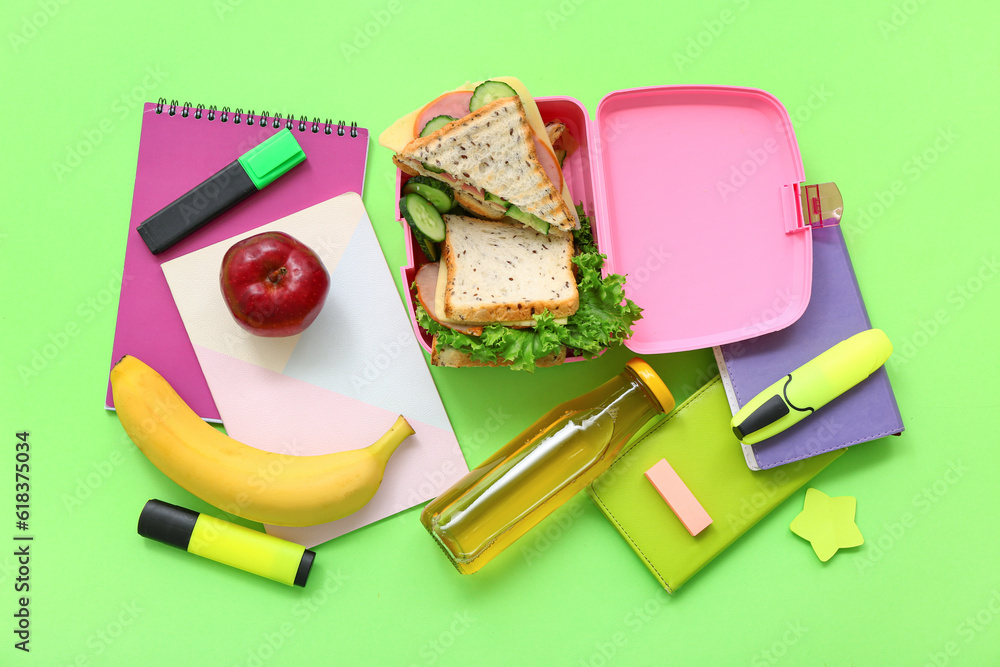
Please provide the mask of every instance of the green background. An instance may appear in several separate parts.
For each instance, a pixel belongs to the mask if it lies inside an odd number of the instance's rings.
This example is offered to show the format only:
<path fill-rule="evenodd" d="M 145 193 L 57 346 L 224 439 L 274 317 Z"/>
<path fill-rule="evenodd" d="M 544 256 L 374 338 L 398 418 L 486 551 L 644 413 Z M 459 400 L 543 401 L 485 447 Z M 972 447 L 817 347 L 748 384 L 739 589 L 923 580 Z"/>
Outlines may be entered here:
<path fill-rule="evenodd" d="M 452 664 L 994 665 L 1000 655 L 1000 507 L 997 414 L 998 231 L 991 202 L 997 141 L 998 14 L 988 2 L 766 3 L 747 0 L 664 5 L 586 0 L 512 2 L 460 11 L 451 5 L 380 0 L 348 4 L 230 0 L 148 3 L 21 0 L 5 3 L 0 27 L 2 170 L 0 321 L 0 517 L 0 664 Z M 896 343 L 889 371 L 906 427 L 905 435 L 856 446 L 813 481 L 825 493 L 858 497 L 857 521 L 867 541 L 824 564 L 787 528 L 804 501 L 800 490 L 671 598 L 667 596 L 589 500 L 581 495 L 473 578 L 457 575 L 422 529 L 416 508 L 318 547 L 317 567 L 307 589 L 284 587 L 139 538 L 134 524 L 143 502 L 151 496 L 211 511 L 156 471 L 135 449 L 103 406 L 143 102 L 164 98 L 357 120 L 375 135 L 399 116 L 458 83 L 502 74 L 518 75 L 535 95 L 570 95 L 593 111 L 607 92 L 635 86 L 700 83 L 759 87 L 776 94 L 792 115 L 808 182 L 837 181 L 845 200 L 844 230 L 872 320 Z M 631 354 L 616 349 L 598 360 L 527 375 L 497 369 L 433 372 L 468 461 L 475 466 L 549 406 L 580 393 L 620 370 Z M 14 433 L 32 432 L 31 654 L 14 650 Z M 372 140 L 364 198 L 391 268 L 405 259 L 393 213 L 393 165 Z M 681 401 L 716 371 L 709 350 L 648 357 Z M 491 408 L 511 416 L 488 439 L 481 435 Z M 69 154 L 90 143 L 88 153 L 67 170 Z M 34 375 L 22 372 L 51 347 Z"/>

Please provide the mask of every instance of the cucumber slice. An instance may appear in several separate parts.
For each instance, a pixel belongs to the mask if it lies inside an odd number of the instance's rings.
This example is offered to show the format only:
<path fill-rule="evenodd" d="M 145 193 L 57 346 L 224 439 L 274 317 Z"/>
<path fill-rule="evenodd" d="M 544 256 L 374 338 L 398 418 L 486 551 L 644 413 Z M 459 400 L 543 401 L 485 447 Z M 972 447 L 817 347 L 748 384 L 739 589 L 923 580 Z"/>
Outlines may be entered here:
<path fill-rule="evenodd" d="M 440 115 L 429 120 L 419 134 L 420 137 L 424 137 L 434 132 L 455 119 L 447 115 Z M 443 173 L 445 170 L 425 162 L 421 164 L 425 169 L 433 173 Z"/>
<path fill-rule="evenodd" d="M 555 154 L 559 163 L 561 169 L 563 167 L 565 158 L 568 152 L 560 149 L 555 151 Z"/>
<path fill-rule="evenodd" d="M 420 132 L 419 137 L 424 137 L 436 131 L 445 125 L 455 120 L 453 117 L 446 115 L 439 115 L 428 121 Z"/>
<path fill-rule="evenodd" d="M 493 202 L 501 205 L 506 209 L 510 208 L 510 204 L 501 198 L 493 194 L 488 191 L 485 191 L 485 200 L 489 202 Z"/>
<path fill-rule="evenodd" d="M 550 224 L 534 215 L 523 211 L 511 204 L 506 213 L 506 215 L 538 231 L 543 234 L 548 235 L 550 228 Z"/>
<path fill-rule="evenodd" d="M 516 97 L 517 93 L 512 87 L 505 83 L 497 81 L 486 81 L 478 85 L 470 100 L 469 112 L 473 112 L 485 105 L 498 99 L 509 97 Z"/>
<path fill-rule="evenodd" d="M 446 184 L 434 178 L 423 176 L 417 176 L 409 179 L 403 187 L 402 194 L 416 193 L 429 201 L 439 213 L 444 213 L 450 210 L 454 205 L 454 196 L 451 188 Z"/>
<path fill-rule="evenodd" d="M 429 261 L 437 261 L 439 257 L 439 250 L 436 244 L 444 240 L 446 232 L 445 224 L 440 214 L 428 200 L 415 193 L 411 193 L 403 196 L 400 200 L 399 205 L 400 211 L 410 227 L 415 239 Z"/>

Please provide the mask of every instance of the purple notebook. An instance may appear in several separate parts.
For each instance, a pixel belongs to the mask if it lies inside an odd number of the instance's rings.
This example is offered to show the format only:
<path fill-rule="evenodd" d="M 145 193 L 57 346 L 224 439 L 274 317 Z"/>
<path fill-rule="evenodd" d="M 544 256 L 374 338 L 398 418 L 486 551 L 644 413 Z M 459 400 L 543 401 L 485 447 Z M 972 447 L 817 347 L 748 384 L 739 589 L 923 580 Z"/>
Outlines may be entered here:
<path fill-rule="evenodd" d="M 811 298 L 803 316 L 787 328 L 755 338 L 715 348 L 715 354 L 733 413 L 775 381 L 837 343 L 861 331 L 872 328 L 850 259 L 843 234 L 838 226 L 813 229 L 813 277 Z M 755 445 L 742 445 L 750 469 L 767 469 L 859 443 L 902 432 L 904 427 L 884 365 L 865 380 L 792 427 Z"/>
<path fill-rule="evenodd" d="M 160 267 L 162 263 L 288 215 L 349 191 L 362 195 L 368 147 L 368 130 L 327 121 L 283 118 L 276 128 L 277 117 L 248 115 L 239 111 L 211 111 L 202 107 L 147 103 L 144 107 L 116 328 L 111 359 L 112 365 L 126 353 L 135 356 L 162 374 L 188 404 L 204 419 L 217 421 L 221 419 Z M 135 229 L 142 221 L 286 126 L 290 128 L 306 155 L 307 160 L 160 255 L 153 256 Z M 110 383 L 106 395 L 106 408 L 114 409 Z"/>

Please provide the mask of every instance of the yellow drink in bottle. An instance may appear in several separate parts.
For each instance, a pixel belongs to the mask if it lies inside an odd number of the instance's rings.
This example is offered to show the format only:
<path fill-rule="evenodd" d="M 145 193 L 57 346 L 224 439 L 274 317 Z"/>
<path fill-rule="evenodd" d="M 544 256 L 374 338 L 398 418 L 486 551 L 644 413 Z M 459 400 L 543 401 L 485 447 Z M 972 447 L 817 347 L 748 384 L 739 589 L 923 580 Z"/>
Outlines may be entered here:
<path fill-rule="evenodd" d="M 421 521 L 460 572 L 471 575 L 587 485 L 608 468 L 626 442 L 651 418 L 673 408 L 673 398 L 663 382 L 645 362 L 637 358 L 629 362 L 622 373 L 588 393 L 555 407 L 427 506 L 421 514 Z"/>

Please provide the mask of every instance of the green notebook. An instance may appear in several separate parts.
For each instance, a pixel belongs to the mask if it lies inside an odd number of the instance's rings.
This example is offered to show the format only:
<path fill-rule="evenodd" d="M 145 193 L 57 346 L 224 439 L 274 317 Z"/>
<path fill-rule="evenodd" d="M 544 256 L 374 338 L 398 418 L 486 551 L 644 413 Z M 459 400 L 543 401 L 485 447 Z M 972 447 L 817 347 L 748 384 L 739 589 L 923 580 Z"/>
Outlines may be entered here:
<path fill-rule="evenodd" d="M 721 381 L 716 376 L 658 424 L 628 446 L 612 466 L 588 488 L 589 495 L 667 591 L 673 592 L 768 513 L 845 451 L 841 449 L 786 465 L 762 471 L 752 471 L 747 467 L 740 444 L 730 429 L 732 413 Z M 714 521 L 693 538 L 643 474 L 661 459 L 666 459 Z"/>

